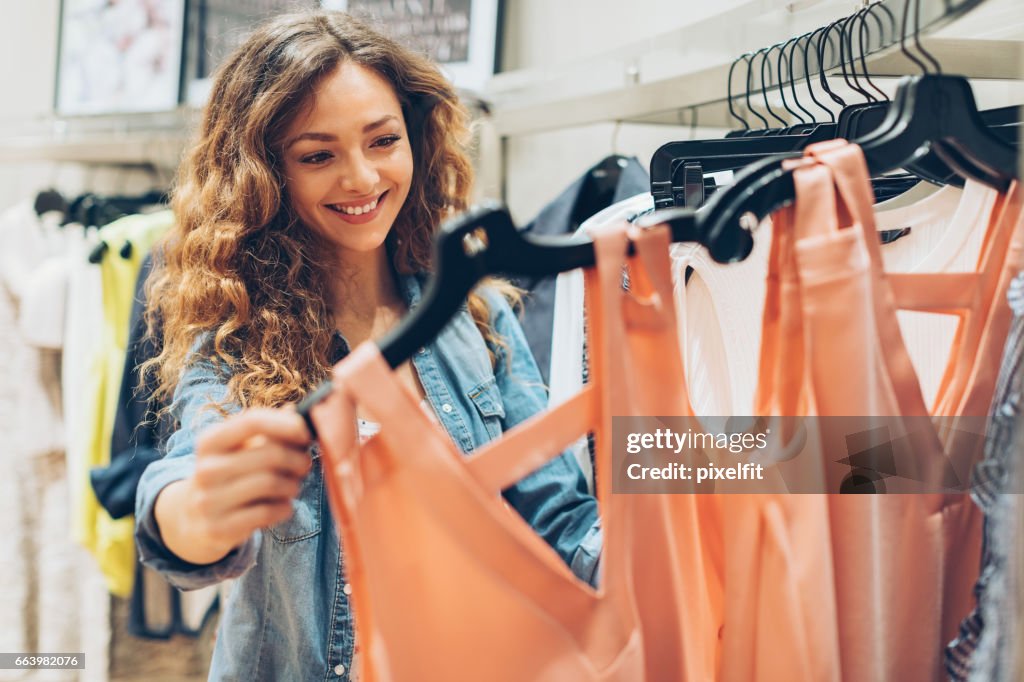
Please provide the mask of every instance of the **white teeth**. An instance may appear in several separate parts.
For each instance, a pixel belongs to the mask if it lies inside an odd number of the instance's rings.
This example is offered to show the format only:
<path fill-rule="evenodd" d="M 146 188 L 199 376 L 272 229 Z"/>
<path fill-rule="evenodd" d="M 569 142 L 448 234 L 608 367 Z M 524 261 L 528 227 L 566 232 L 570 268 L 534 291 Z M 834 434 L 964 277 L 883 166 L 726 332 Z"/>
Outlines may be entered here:
<path fill-rule="evenodd" d="M 375 200 L 360 207 L 345 207 L 338 205 L 334 205 L 333 207 L 343 213 L 356 216 L 373 211 L 377 206 L 379 200 Z"/>

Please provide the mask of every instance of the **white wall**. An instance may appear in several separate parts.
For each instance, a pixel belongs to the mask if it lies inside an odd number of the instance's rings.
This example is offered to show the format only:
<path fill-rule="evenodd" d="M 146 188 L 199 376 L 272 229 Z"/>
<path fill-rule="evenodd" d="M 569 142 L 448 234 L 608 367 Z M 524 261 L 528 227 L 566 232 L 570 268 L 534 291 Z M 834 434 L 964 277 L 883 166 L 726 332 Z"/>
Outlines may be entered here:
<path fill-rule="evenodd" d="M 0 0 L 0 148 L 4 141 L 21 137 L 51 134 L 53 130 L 53 109 L 58 45 L 60 0 Z M 167 177 L 154 178 L 150 173 L 112 168 L 88 168 L 72 163 L 4 161 L 0 154 L 0 212 L 17 202 L 33 198 L 40 189 L 54 186 L 70 197 L 87 190 L 109 193 L 131 194 L 145 191 L 155 184 L 166 185 Z"/>
<path fill-rule="evenodd" d="M 614 0 L 506 0 L 506 20 L 502 60 L 503 70 L 536 69 L 600 58 L 603 53 L 657 36 L 742 4 L 742 0 L 722 0 L 714 3 L 695 0 L 633 0 L 629 3 Z M 589 167 L 611 153 L 635 155 L 646 168 L 655 150 L 667 141 L 687 138 L 696 133 L 687 126 L 620 124 L 609 122 L 553 132 L 517 136 L 508 143 L 506 166 L 506 200 L 516 223 L 528 223 L 544 205 L 554 198 Z M 499 188 L 491 181 L 484 190 L 491 196 L 498 199 Z M 706 136 L 720 134 L 721 130 L 699 129 L 696 134 Z"/>
<path fill-rule="evenodd" d="M 544 70 L 591 60 L 594 73 L 604 69 L 603 54 L 647 42 L 665 45 L 664 36 L 701 20 L 738 7 L 744 0 L 630 0 L 507 0 L 503 69 L 510 70 Z M 591 165 L 613 151 L 638 157 L 645 168 L 659 145 L 672 140 L 719 136 L 723 130 L 702 128 L 694 131 L 685 126 L 623 124 L 617 128 L 612 122 L 550 132 L 514 136 L 507 145 L 506 199 L 516 221 L 523 224 Z M 941 32 L 948 37 L 1024 39 L 1024 4 L 1019 0 L 989 0 Z M 1024 102 L 1022 82 L 975 82 L 976 97 L 981 108 Z M 804 0 L 775 3 L 765 0 L 764 7 L 777 10 L 772 16 L 785 18 L 787 5 L 804 12 L 834 11 L 837 18 L 859 8 L 861 2 L 838 3 L 827 0 Z M 488 176 L 483 191 L 493 198 L 498 198 L 501 184 Z M 725 25 L 714 25 L 715 35 L 736 42 Z M 945 64 L 946 70 L 955 72 L 955 64 Z M 680 112 L 681 120 L 687 120 L 688 112 Z M 724 87 L 708 96 L 725 93 Z M 896 84 L 891 80 L 886 87 L 892 90 Z M 622 82 L 608 84 L 609 90 Z"/>
<path fill-rule="evenodd" d="M 9 137 L 24 133 L 31 121 L 47 116 L 51 112 L 56 66 L 59 0 L 0 0 L 0 104 L 0 137 Z M 48 182 L 54 171 L 48 163 L 0 163 L 0 211 Z"/>
<path fill-rule="evenodd" d="M 537 70 L 599 58 L 609 51 L 661 37 L 694 22 L 741 5 L 748 0 L 632 0 L 627 3 L 620 0 L 507 0 L 502 57 L 504 70 Z M 506 198 L 517 222 L 526 222 L 589 166 L 611 152 L 637 156 L 645 167 L 656 148 L 668 140 L 718 135 L 721 130 L 657 125 L 616 124 L 609 122 L 553 132 L 516 136 L 507 147 Z M 0 0 L 0 139 L 23 134 L 35 122 L 50 116 L 55 78 L 59 0 Z M 71 194 L 86 188 L 107 191 L 138 185 L 140 178 L 109 170 L 85 171 L 72 164 L 0 163 L 0 209 L 52 183 Z M 985 4 L 1005 8 L 998 26 L 1007 26 L 1007 12 L 1022 21 L 1019 0 L 990 0 Z M 478 195 L 499 198 L 501 187 L 494 171 L 483 174 Z M 499 147 L 492 138 L 484 147 L 484 167 L 493 171 Z M 802 0 L 791 4 L 812 7 L 818 0 Z M 764 0 L 765 6 L 783 6 L 783 1 Z M 985 32 L 983 20 L 975 32 Z M 1002 102 L 992 98 L 992 106 Z"/>

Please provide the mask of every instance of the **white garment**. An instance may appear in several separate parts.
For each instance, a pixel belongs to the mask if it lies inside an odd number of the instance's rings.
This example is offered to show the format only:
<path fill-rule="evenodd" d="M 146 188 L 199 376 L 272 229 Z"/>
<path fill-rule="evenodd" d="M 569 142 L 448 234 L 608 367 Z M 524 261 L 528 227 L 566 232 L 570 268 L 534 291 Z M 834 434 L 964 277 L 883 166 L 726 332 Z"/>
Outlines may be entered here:
<path fill-rule="evenodd" d="M 44 350 L 33 345 L 33 282 L 46 263 L 63 260 L 74 239 L 74 229 L 59 228 L 53 215 L 41 220 L 27 202 L 0 214 L 0 327 L 0 433 L 3 439 L 0 485 L 0 571 L 4 581 L 0 595 L 0 650 L 11 652 L 87 652 L 88 660 L 86 671 L 0 671 L 0 680 L 107 680 L 110 637 L 108 592 L 91 559 L 72 539 L 60 397 L 60 357 L 49 343 Z"/>
<path fill-rule="evenodd" d="M 754 250 L 744 261 L 732 264 L 717 264 L 699 245 L 679 244 L 672 247 L 674 284 L 688 383 L 695 413 L 700 416 L 752 416 L 758 371 L 758 361 L 771 231 L 770 219 L 764 220 L 756 232 Z M 963 191 L 953 186 L 943 187 L 912 204 L 876 213 L 879 230 L 911 229 L 910 233 L 881 248 L 887 272 L 952 272 L 973 270 L 996 195 L 996 191 L 971 181 Z M 897 312 L 910 357 L 921 379 L 926 402 L 934 401 L 958 322 L 953 316 L 909 311 Z M 684 291 L 682 283 L 686 265 L 695 268 Z"/>
<path fill-rule="evenodd" d="M 675 299 L 691 400 L 697 416 L 751 415 L 756 388 L 767 266 L 771 233 L 770 218 L 756 229 L 754 251 L 744 261 L 732 264 L 717 264 L 702 247 L 694 244 L 674 244 L 672 250 Z M 911 227 L 911 232 L 881 249 L 886 269 L 892 272 L 952 272 L 974 270 L 996 195 L 995 191 L 970 180 L 962 191 L 954 187 L 944 187 L 918 201 L 877 213 L 878 229 L 889 230 Z M 563 402 L 581 389 L 584 339 L 582 271 L 577 270 L 559 275 L 556 286 L 550 394 L 551 405 Z M 899 311 L 900 326 L 927 401 L 934 401 L 958 321 L 953 316 L 907 311 Z M 580 231 L 627 218 L 652 206 L 650 195 L 638 195 L 612 206 L 582 224 Z M 589 482 L 592 478 L 590 458 L 584 438 L 571 446 Z M 687 266 L 694 268 L 688 284 L 684 284 Z"/>
<path fill-rule="evenodd" d="M 878 229 L 888 230 L 911 226 L 911 233 L 881 248 L 886 272 L 945 273 L 975 271 L 987 227 L 998 195 L 996 190 L 968 179 L 963 190 L 950 186 L 941 189 L 928 197 L 908 206 L 876 214 Z M 911 361 L 919 378 L 925 403 L 933 406 L 949 356 L 959 319 L 952 315 L 901 310 L 897 312 L 898 321 Z"/>
<path fill-rule="evenodd" d="M 37 348 L 59 350 L 63 347 L 66 315 L 65 305 L 67 297 L 69 270 L 69 263 L 66 253 L 47 258 L 30 275 L 20 312 L 19 328 L 26 341 Z"/>
<path fill-rule="evenodd" d="M 751 415 L 757 383 L 762 322 L 772 227 L 768 217 L 755 230 L 753 250 L 745 260 L 725 265 L 714 261 L 702 246 L 695 244 L 673 244 L 671 252 L 674 293 L 683 356 L 692 407 L 697 416 L 718 416 Z M 688 266 L 694 270 L 687 283 L 685 273 Z"/>
<path fill-rule="evenodd" d="M 99 268 L 88 262 L 88 255 L 100 241 L 95 231 L 84 232 L 81 226 L 68 226 L 78 238 L 68 252 L 68 280 L 62 372 L 63 402 L 65 430 L 69 437 L 66 452 L 68 467 L 68 488 L 72 509 L 81 509 L 80 486 L 71 483 L 87 479 L 89 473 L 83 470 L 88 458 L 89 443 L 86 435 L 92 432 L 90 420 L 94 418 L 95 408 L 81 397 L 91 395 L 89 374 L 92 361 L 102 340 L 104 313 L 102 305 L 102 282 Z"/>
<path fill-rule="evenodd" d="M 582 388 L 584 335 L 583 311 L 584 297 L 583 270 L 578 269 L 561 273 L 557 277 L 554 303 L 549 398 L 549 406 L 554 407 L 574 395 Z M 576 234 L 585 234 L 596 227 L 626 220 L 653 208 L 653 197 L 648 193 L 642 193 L 611 205 L 590 217 L 582 223 Z M 578 462 L 587 482 L 589 490 L 593 492 L 593 469 L 585 435 L 568 447 Z"/>

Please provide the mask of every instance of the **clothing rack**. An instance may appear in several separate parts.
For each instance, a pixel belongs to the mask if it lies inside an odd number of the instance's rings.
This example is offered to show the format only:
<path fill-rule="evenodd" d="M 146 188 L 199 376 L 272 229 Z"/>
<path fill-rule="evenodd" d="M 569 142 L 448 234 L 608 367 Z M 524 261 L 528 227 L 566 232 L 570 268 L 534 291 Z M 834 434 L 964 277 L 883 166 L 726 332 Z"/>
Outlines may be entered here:
<path fill-rule="evenodd" d="M 539 70 L 499 74 L 492 80 L 488 95 L 494 103 L 493 124 L 498 135 L 505 138 L 598 123 L 619 122 L 691 125 L 696 109 L 702 126 L 731 127 L 726 101 L 729 66 L 739 55 L 789 40 L 853 13 L 856 4 L 834 0 L 812 3 L 777 3 L 755 0 L 657 37 L 614 50 L 579 63 Z M 1010 40 L 986 40 L 981 50 L 978 41 L 939 36 L 927 40 L 926 47 L 942 64 L 957 64 L 957 73 L 975 79 L 1019 79 L 1024 44 Z M 931 36 L 954 20 L 984 5 L 998 12 L 1015 0 L 920 0 L 920 37 Z M 898 33 L 873 45 L 867 61 L 873 77 L 898 76 L 919 71 L 900 51 Z M 826 73 L 835 72 L 840 66 L 838 49 L 825 51 Z M 902 14 L 903 0 L 882 0 L 882 4 L 898 19 Z M 733 76 L 733 98 L 742 97 L 741 76 Z M 621 83 L 609 90 L 607 83 Z"/>

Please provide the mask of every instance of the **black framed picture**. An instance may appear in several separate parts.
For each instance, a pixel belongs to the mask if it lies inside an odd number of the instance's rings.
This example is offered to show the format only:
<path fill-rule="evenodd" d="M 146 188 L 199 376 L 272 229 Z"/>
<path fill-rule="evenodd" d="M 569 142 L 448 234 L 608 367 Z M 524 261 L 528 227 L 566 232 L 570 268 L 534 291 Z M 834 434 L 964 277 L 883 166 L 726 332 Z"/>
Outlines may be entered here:
<path fill-rule="evenodd" d="M 54 108 L 61 116 L 167 111 L 177 107 L 179 98 L 185 4 L 185 0 L 61 0 L 57 82 Z"/>
<path fill-rule="evenodd" d="M 393 38 L 428 55 L 441 65 L 456 87 L 479 92 L 499 67 L 502 8 L 502 0 L 323 0 L 324 7 L 349 11 L 355 14 L 372 17 Z"/>
<path fill-rule="evenodd" d="M 315 8 L 319 5 L 318 0 L 190 0 L 188 11 L 188 43 L 185 72 L 185 101 L 194 106 L 202 106 L 207 99 L 212 82 L 211 77 L 223 60 L 237 47 L 241 44 L 260 23 L 278 14 L 296 10 Z"/>

